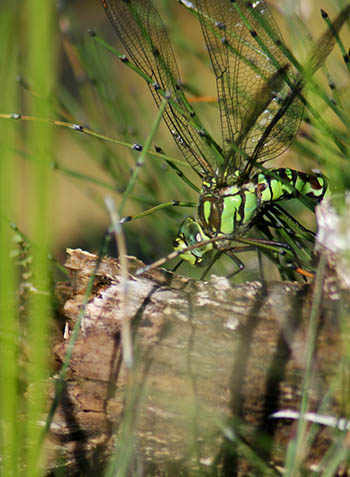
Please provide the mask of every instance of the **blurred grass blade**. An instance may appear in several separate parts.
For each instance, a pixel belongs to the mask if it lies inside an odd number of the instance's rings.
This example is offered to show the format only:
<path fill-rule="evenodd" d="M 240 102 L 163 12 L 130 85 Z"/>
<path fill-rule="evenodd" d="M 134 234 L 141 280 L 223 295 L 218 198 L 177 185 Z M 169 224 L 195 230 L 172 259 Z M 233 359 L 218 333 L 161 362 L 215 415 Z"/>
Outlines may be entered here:
<path fill-rule="evenodd" d="M 127 199 L 132 191 L 137 179 L 140 170 L 144 163 L 146 156 L 147 152 L 150 148 L 153 139 L 158 129 L 163 115 L 168 102 L 167 100 L 163 100 L 162 104 L 160 106 L 159 111 L 153 124 L 150 132 L 145 142 L 145 144 L 137 161 L 136 167 L 131 177 L 127 187 L 124 193 L 119 209 L 119 215 L 121 216 Z"/>
<path fill-rule="evenodd" d="M 31 165 L 28 179 L 30 191 L 27 204 L 27 216 L 29 220 L 29 235 L 37 246 L 33 251 L 33 292 L 31 298 L 28 320 L 28 338 L 29 360 L 27 371 L 27 380 L 32 389 L 27 404 L 26 433 L 27 461 L 25 465 L 32 476 L 43 475 L 43 455 L 40 446 L 41 422 L 45 404 L 45 394 L 44 381 L 48 376 L 48 358 L 49 354 L 48 335 L 51 313 L 51 282 L 48 255 L 50 249 L 53 213 L 52 202 L 55 195 L 52 186 L 50 159 L 53 148 L 53 129 L 51 125 L 40 122 L 32 122 L 29 129 L 28 148 L 37 158 Z M 25 11 L 27 24 L 27 76 L 34 89 L 40 93 L 39 98 L 32 97 L 30 105 L 35 114 L 44 117 L 50 117 L 51 107 L 49 99 L 55 75 L 54 15 L 54 3 L 46 0 L 28 0 Z"/>
<path fill-rule="evenodd" d="M 348 54 L 347 54 L 343 43 L 339 36 L 339 35 L 333 23 L 330 19 L 328 15 L 325 11 L 321 9 L 321 11 L 322 17 L 329 28 L 334 35 L 336 41 L 340 49 L 343 56 L 344 62 L 349 72 L 350 70 L 350 65 L 349 58 Z M 349 15 L 350 7 L 350 6 L 348 7 L 347 8 L 347 15 Z"/>
<path fill-rule="evenodd" d="M 19 371 L 18 366 L 18 329 L 19 325 L 15 300 L 17 286 L 13 259 L 11 259 L 11 251 L 15 246 L 12 241 L 13 232 L 4 217 L 13 213 L 14 204 L 15 166 L 15 158 L 12 150 L 16 143 L 16 128 L 10 122 L 6 122 L 0 129 L 0 266 L 1 270 L 0 281 L 0 380 L 3 391 L 0 397 L 0 448 L 2 475 L 15 476 L 19 475 L 19 460 L 21 448 L 21 435 L 19 428 L 17 413 L 20 406 L 18 392 Z M 1 46 L 0 65 L 0 90 L 7 93 L 2 95 L 2 103 L 4 108 L 9 109 L 16 107 L 18 100 L 14 79 L 16 72 L 18 57 L 18 43 L 16 39 L 17 26 L 16 1 L 6 1 L 0 16 L 0 42 Z"/>
<path fill-rule="evenodd" d="M 0 113 L 0 119 L 15 120 L 19 120 L 45 124 L 59 126 L 92 136 L 105 141 L 108 141 L 115 144 L 132 149 L 134 148 L 134 145 L 105 135 L 94 131 L 80 125 L 58 120 L 49 119 L 46 117 L 22 115 L 15 113 Z M 156 159 L 166 160 L 170 162 L 175 163 L 188 168 L 188 164 L 184 161 L 180 159 L 171 157 L 161 153 L 155 152 L 150 150 L 146 152 L 152 157 Z M 50 165 L 49 161 L 46 165 Z"/>

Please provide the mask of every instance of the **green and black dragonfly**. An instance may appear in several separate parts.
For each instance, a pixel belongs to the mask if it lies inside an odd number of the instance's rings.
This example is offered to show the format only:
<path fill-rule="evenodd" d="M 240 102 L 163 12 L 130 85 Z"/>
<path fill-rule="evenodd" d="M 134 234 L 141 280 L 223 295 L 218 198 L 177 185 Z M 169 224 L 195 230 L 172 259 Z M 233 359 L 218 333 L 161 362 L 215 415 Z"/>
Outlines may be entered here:
<path fill-rule="evenodd" d="M 210 265 L 222 254 L 228 254 L 238 266 L 237 274 L 244 266 L 236 253 L 254 249 L 262 250 L 278 263 L 285 277 L 285 262 L 278 258 L 283 252 L 288 258 L 287 262 L 295 269 L 304 270 L 306 274 L 312 271 L 311 252 L 303 253 L 305 242 L 314 243 L 314 234 L 303 227 L 279 205 L 281 201 L 300 196 L 312 208 L 325 196 L 327 184 L 322 174 L 307 174 L 287 168 L 267 170 L 262 166 L 265 162 L 277 157 L 293 142 L 300 126 L 305 103 L 302 93 L 306 82 L 323 63 L 334 45 L 335 37 L 349 13 L 349 6 L 341 12 L 330 29 L 316 43 L 302 72 L 294 72 L 278 28 L 264 0 L 249 2 L 241 0 L 196 0 L 184 3 L 198 15 L 216 79 L 222 132 L 222 146 L 216 143 L 203 126 L 184 93 L 174 54 L 165 28 L 157 11 L 149 0 L 101 0 L 104 8 L 119 38 L 135 65 L 147 77 L 152 94 L 158 106 L 167 98 L 168 102 L 163 117 L 181 152 L 202 181 L 196 219 L 187 217 L 183 222 L 175 242 L 173 254 L 147 267 L 157 266 L 176 255 L 194 265 Z M 264 239 L 246 237 L 247 231 L 254 225 L 263 233 Z"/>

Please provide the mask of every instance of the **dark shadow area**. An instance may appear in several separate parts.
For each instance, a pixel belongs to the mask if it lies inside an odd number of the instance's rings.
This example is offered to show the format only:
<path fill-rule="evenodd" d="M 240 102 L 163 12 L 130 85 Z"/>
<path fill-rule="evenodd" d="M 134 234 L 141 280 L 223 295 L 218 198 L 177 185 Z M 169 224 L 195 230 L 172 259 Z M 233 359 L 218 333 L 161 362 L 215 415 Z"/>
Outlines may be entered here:
<path fill-rule="evenodd" d="M 259 322 L 259 313 L 267 298 L 267 289 L 264 285 L 258 292 L 253 306 L 250 311 L 248 319 L 239 331 L 239 344 L 234 365 L 232 369 L 231 402 L 232 420 L 231 424 L 233 433 L 236 437 L 236 443 L 225 439 L 221 450 L 216 459 L 217 465 L 222 465 L 222 475 L 229 477 L 241 474 L 241 458 L 237 447 L 239 442 L 248 448 L 260 459 L 264 462 L 269 463 L 274 444 L 274 437 L 278 424 L 278 420 L 271 419 L 269 416 L 278 409 L 278 404 L 280 400 L 281 384 L 285 378 L 286 368 L 291 355 L 291 348 L 295 334 L 301 323 L 301 311 L 306 292 L 303 288 L 295 295 L 290 312 L 285 323 L 287 330 L 280 328 L 276 340 L 274 355 L 268 357 L 267 369 L 265 373 L 265 388 L 264 401 L 261 406 L 262 410 L 257 426 L 253 426 L 247 422 L 248 413 L 247 399 L 254 399 L 254 396 L 247 396 L 246 383 L 255 377 L 249 373 L 249 361 L 253 353 L 252 347 L 258 338 L 257 329 Z M 250 472 L 255 468 L 253 462 Z"/>

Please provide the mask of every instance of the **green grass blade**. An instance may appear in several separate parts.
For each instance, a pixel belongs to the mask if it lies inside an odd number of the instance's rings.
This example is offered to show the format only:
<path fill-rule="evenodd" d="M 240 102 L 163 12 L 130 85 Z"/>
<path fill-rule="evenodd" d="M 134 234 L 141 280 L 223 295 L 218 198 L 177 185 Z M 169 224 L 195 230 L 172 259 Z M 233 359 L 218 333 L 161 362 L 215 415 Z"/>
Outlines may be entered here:
<path fill-rule="evenodd" d="M 34 121 L 30 128 L 28 144 L 28 149 L 35 155 L 37 160 L 32 163 L 28 179 L 30 190 L 27 205 L 27 213 L 30 220 L 29 228 L 31 237 L 38 247 L 33 249 L 33 292 L 31 296 L 28 320 L 28 346 L 30 350 L 29 362 L 27 368 L 27 381 L 31 388 L 31 394 L 27 404 L 26 433 L 26 467 L 32 476 L 38 476 L 43 475 L 43 457 L 40 439 L 41 429 L 40 422 L 43 416 L 45 405 L 45 380 L 48 376 L 48 363 L 49 351 L 48 338 L 51 313 L 51 278 L 49 262 L 47 258 L 50 250 L 52 227 L 52 202 L 53 194 L 51 171 L 48 166 L 53 148 L 53 129 L 51 125 Z M 35 89 L 40 92 L 40 98 L 32 98 L 32 108 L 35 114 L 46 117 L 50 116 L 51 108 L 48 98 L 53 86 L 55 71 L 54 59 L 55 55 L 54 36 L 54 4 L 45 0 L 30 0 L 26 3 L 27 35 L 27 74 Z"/>
<path fill-rule="evenodd" d="M 19 475 L 19 461 L 21 449 L 21 435 L 17 416 L 20 406 L 20 399 L 18 393 L 19 370 L 18 365 L 18 348 L 19 326 L 17 308 L 15 301 L 17 285 L 13 258 L 11 260 L 11 251 L 15 246 L 12 240 L 13 233 L 4 217 L 13 213 L 15 194 L 15 158 L 12 152 L 16 142 L 16 130 L 13 124 L 7 123 L 0 130 L 0 270 L 0 320 L 0 381 L 2 385 L 2 390 L 0 398 L 0 448 L 2 475 L 15 476 Z M 1 96 L 5 108 L 15 108 L 18 100 L 15 82 L 11 79 L 15 78 L 18 58 L 18 45 L 15 36 L 17 26 L 16 3 L 6 1 L 0 16 L 0 42 L 1 46 L 0 65 L 0 88 L 7 93 Z"/>
<path fill-rule="evenodd" d="M 144 163 L 148 149 L 150 148 L 152 141 L 159 127 L 163 114 L 168 103 L 165 99 L 160 106 L 159 111 L 153 124 L 150 132 L 145 142 L 144 148 L 143 148 L 139 158 L 136 166 L 125 191 L 119 208 L 119 215 L 121 216 L 127 199 L 132 191 L 137 179 L 140 170 Z"/>

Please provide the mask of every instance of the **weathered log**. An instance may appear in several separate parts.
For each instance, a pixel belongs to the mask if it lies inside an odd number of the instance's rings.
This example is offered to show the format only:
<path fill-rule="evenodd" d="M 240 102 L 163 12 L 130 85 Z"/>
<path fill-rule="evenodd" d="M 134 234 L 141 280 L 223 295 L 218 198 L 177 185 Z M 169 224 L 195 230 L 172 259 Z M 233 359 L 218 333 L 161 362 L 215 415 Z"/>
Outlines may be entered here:
<path fill-rule="evenodd" d="M 51 445 L 64 459 L 66 468 L 80 476 L 102 468 L 111 452 L 122 421 L 131 418 L 133 435 L 134 461 L 145 469 L 145 475 L 187 475 L 199 470 L 212 475 L 248 475 L 249 469 L 269 467 L 273 476 L 285 459 L 285 447 L 295 434 L 296 423 L 292 420 L 270 418 L 275 411 L 299 408 L 308 338 L 308 326 L 314 285 L 285 282 L 233 284 L 225 278 L 213 276 L 206 282 L 194 281 L 160 269 L 135 277 L 134 271 L 143 264 L 136 259 L 129 258 L 127 313 L 131 322 L 134 344 L 135 367 L 128 379 L 123 363 L 120 342 L 122 319 L 120 267 L 117 259 L 105 258 L 98 267 L 91 296 L 85 309 L 79 337 L 75 345 L 61 405 L 55 417 L 51 432 Z M 308 390 L 310 410 L 317 412 L 343 357 L 338 319 L 339 298 L 324 291 L 318 318 L 319 322 L 311 385 Z M 61 284 L 58 290 L 65 319 L 71 330 L 80 311 L 88 281 L 95 268 L 97 257 L 81 250 L 69 250 L 66 265 L 71 281 Z M 328 428 L 321 428 L 305 460 L 307 467 L 318 462 L 332 439 Z M 342 411 L 340 392 L 331 398 L 323 412 L 336 415 Z M 68 341 L 66 335 L 53 351 L 60 363 L 64 358 Z"/>

